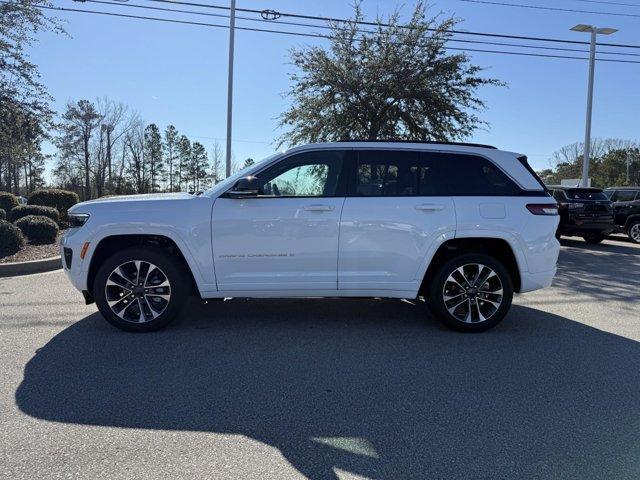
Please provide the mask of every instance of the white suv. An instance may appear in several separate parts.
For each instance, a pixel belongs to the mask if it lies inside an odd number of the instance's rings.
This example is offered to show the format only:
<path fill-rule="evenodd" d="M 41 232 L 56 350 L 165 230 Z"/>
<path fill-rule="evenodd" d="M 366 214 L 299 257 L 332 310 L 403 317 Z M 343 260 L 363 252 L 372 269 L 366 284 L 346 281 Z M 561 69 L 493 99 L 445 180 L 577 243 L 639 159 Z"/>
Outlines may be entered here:
<path fill-rule="evenodd" d="M 231 177 L 202 194 L 156 194 L 106 198 L 77 204 L 70 211 L 71 227 L 62 242 L 63 265 L 69 278 L 89 303 L 95 301 L 102 315 L 113 325 L 128 331 L 151 331 L 166 325 L 177 316 L 190 293 L 205 299 L 233 297 L 384 297 L 425 300 L 432 313 L 452 328 L 463 331 L 482 331 L 498 324 L 508 312 L 514 291 L 521 293 L 549 286 L 555 274 L 559 247 L 555 234 L 559 219 L 556 204 L 522 155 L 475 144 L 379 142 L 341 142 L 301 146 L 271 157 Z"/>

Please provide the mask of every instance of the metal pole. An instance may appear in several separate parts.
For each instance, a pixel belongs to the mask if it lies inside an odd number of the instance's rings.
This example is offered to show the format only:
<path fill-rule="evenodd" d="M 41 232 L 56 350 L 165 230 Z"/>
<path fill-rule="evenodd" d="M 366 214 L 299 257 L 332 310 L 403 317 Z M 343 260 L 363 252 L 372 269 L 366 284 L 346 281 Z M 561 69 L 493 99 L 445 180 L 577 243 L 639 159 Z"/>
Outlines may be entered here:
<path fill-rule="evenodd" d="M 626 155 L 626 185 L 629 185 L 630 181 L 630 152 L 631 151 L 627 150 Z"/>
<path fill-rule="evenodd" d="M 227 125 L 226 148 L 226 168 L 225 173 L 228 178 L 231 174 L 231 149 L 232 127 L 232 112 L 233 90 L 233 79 L 234 57 L 234 44 L 235 22 L 235 12 L 236 0 L 231 0 L 230 15 L 229 51 L 228 66 L 228 80 L 227 113 Z"/>
<path fill-rule="evenodd" d="M 587 104 L 586 121 L 583 164 L 583 168 L 581 185 L 584 187 L 588 186 L 589 173 L 590 151 L 591 127 L 592 112 L 593 92 L 594 77 L 595 57 L 596 45 L 597 29 L 594 25 L 591 30 L 590 58 L 589 59 L 589 72 L 588 89 Z"/>

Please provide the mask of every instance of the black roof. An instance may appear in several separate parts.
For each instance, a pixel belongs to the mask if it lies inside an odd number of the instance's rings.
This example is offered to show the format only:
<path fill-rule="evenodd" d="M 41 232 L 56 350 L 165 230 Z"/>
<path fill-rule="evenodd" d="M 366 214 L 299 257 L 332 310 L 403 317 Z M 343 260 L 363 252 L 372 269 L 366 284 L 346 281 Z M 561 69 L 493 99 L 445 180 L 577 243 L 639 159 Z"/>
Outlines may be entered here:
<path fill-rule="evenodd" d="M 617 187 L 609 187 L 604 190 L 640 190 L 640 186 L 621 186 Z"/>
<path fill-rule="evenodd" d="M 491 145 L 475 143 L 458 142 L 436 141 L 404 140 L 406 139 L 384 139 L 380 140 L 358 139 L 350 139 L 346 140 L 338 140 L 338 143 L 351 142 L 378 143 L 411 143 L 422 144 L 445 145 L 466 146 L 484 148 L 493 149 L 497 149 L 497 147 Z"/>

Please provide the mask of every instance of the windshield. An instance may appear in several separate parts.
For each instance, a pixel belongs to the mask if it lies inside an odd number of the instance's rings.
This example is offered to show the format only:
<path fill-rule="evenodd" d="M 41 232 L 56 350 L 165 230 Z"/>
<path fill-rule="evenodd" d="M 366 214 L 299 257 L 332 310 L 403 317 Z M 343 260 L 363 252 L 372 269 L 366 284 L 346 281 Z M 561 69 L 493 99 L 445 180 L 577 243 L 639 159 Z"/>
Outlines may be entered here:
<path fill-rule="evenodd" d="M 282 153 L 276 153 L 261 160 L 257 162 L 253 165 L 249 167 L 246 167 L 233 174 L 215 185 L 208 190 L 204 191 L 202 195 L 207 196 L 220 190 L 226 190 L 231 186 L 239 179 L 247 175 L 247 172 L 253 170 L 257 167 L 261 166 L 262 164 L 266 164 L 278 157 L 282 155 Z"/>
<path fill-rule="evenodd" d="M 582 189 L 569 189 L 571 190 L 566 190 L 566 194 L 569 199 L 580 200 L 608 200 L 607 196 L 600 190 Z"/>

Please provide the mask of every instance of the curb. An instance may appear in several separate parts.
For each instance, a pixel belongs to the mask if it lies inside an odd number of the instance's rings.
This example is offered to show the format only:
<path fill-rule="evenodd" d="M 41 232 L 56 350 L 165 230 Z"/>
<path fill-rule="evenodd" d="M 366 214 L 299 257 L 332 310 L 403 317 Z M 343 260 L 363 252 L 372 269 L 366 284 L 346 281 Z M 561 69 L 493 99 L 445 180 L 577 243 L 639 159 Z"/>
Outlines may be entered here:
<path fill-rule="evenodd" d="M 37 273 L 42 273 L 60 269 L 62 268 L 61 257 L 57 256 L 44 259 L 22 262 L 4 263 L 0 263 L 0 277 L 4 277 L 19 276 Z"/>

